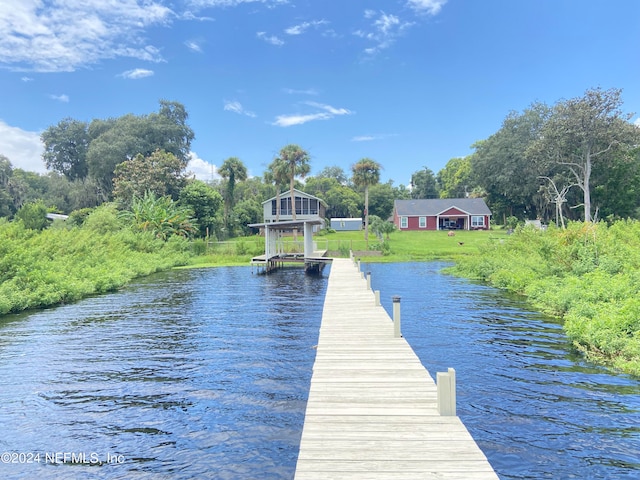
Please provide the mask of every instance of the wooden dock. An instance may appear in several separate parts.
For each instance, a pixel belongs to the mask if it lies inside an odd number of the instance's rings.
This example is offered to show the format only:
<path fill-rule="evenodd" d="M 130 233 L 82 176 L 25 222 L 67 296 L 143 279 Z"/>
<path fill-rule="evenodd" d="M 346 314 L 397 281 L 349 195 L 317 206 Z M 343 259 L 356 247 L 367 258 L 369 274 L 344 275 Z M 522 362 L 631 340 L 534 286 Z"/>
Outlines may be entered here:
<path fill-rule="evenodd" d="M 436 385 L 406 340 L 394 336 L 393 322 L 382 306 L 377 306 L 374 294 L 368 287 L 356 265 L 349 259 L 334 259 L 329 277 L 317 350 L 295 476 L 296 480 L 323 479 L 455 479 L 494 480 L 498 477 L 458 416 L 442 416 L 438 413 Z"/>

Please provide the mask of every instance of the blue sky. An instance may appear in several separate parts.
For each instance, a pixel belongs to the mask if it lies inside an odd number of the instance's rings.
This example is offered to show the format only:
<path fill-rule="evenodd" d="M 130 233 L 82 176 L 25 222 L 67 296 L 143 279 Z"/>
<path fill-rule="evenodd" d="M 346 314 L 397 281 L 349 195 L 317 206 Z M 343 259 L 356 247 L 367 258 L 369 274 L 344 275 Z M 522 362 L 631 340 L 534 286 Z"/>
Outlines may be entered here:
<path fill-rule="evenodd" d="M 352 164 L 367 156 L 383 165 L 382 181 L 393 180 L 395 185 L 408 184 L 412 173 L 427 167 L 437 173 L 452 158 L 471 154 L 473 143 L 495 133 L 510 110 L 520 111 L 536 100 L 552 104 L 561 99 L 581 96 L 588 87 L 623 88 L 624 111 L 640 113 L 640 1 L 630 0 L 337 0 L 3 0 L 0 5 L 0 151 L 17 167 L 44 173 L 39 134 L 67 116 L 82 121 L 157 111 L 160 98 L 184 103 L 195 135 L 190 169 L 201 178 L 211 178 L 211 170 L 233 155 L 242 159 L 252 175 L 261 175 L 282 146 L 296 142 L 311 154 L 312 175 L 327 166 L 338 165 L 348 172 Z"/>

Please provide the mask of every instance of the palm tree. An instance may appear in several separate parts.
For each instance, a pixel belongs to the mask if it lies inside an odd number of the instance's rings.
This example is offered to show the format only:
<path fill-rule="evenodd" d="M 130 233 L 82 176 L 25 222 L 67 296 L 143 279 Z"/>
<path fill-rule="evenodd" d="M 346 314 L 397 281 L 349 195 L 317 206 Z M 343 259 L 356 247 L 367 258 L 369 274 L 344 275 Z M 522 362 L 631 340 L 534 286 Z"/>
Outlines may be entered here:
<path fill-rule="evenodd" d="M 279 153 L 279 157 L 275 159 L 273 163 L 277 164 L 277 168 L 273 171 L 275 175 L 277 169 L 283 176 L 285 172 L 290 183 L 290 191 L 292 215 L 292 219 L 296 221 L 296 211 L 294 191 L 295 179 L 298 176 L 303 178 L 310 172 L 309 157 L 308 153 L 299 146 L 294 144 L 289 144 L 282 148 Z"/>
<path fill-rule="evenodd" d="M 234 194 L 236 183 L 247 179 L 247 169 L 241 160 L 236 157 L 231 157 L 226 159 L 218 170 L 219 175 L 227 181 L 225 195 L 225 222 L 227 225 L 227 231 L 229 231 L 229 217 L 234 205 Z"/>
<path fill-rule="evenodd" d="M 365 207 L 364 211 L 365 217 L 365 240 L 368 249 L 368 227 L 369 223 L 368 202 L 369 187 L 379 182 L 381 166 L 378 162 L 368 158 L 363 158 L 352 166 L 352 178 L 353 182 L 357 187 L 364 188 L 365 194 Z"/>
<path fill-rule="evenodd" d="M 265 181 L 271 183 L 275 184 L 276 190 L 276 221 L 279 221 L 281 211 L 280 188 L 288 179 L 288 174 L 287 167 L 280 158 L 275 158 L 269 166 L 267 171 L 265 172 L 264 177 Z"/>

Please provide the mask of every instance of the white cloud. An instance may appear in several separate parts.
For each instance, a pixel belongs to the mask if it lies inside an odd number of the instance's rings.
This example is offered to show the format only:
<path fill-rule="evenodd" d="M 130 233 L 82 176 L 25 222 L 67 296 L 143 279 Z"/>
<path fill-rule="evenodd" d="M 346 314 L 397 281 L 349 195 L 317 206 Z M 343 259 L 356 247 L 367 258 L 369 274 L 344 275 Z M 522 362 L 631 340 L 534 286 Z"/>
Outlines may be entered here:
<path fill-rule="evenodd" d="M 295 114 L 291 115 L 281 115 L 277 116 L 273 124 L 277 126 L 286 127 L 303 124 L 310 121 L 319 120 L 326 120 L 332 118 L 331 114 L 321 112 L 321 113 L 302 115 Z"/>
<path fill-rule="evenodd" d="M 363 135 L 361 136 L 356 136 L 351 139 L 353 141 L 359 142 L 366 141 L 371 141 L 376 139 L 376 137 L 375 136 L 367 135 Z"/>
<path fill-rule="evenodd" d="M 187 165 L 187 172 L 199 180 L 208 181 L 219 178 L 216 166 L 200 158 L 195 151 L 191 151 L 189 154 L 189 161 Z"/>
<path fill-rule="evenodd" d="M 42 159 L 42 155 L 44 151 L 44 146 L 40 139 L 40 134 L 37 132 L 26 131 L 19 128 L 11 126 L 0 120 L 0 154 L 5 155 L 11 162 L 14 168 L 19 168 L 24 170 L 42 173 L 46 173 L 46 168 Z"/>
<path fill-rule="evenodd" d="M 367 55 L 374 55 L 383 50 L 390 47 L 394 43 L 397 38 L 403 34 L 403 32 L 415 23 L 402 21 L 399 17 L 382 11 L 378 12 L 371 10 L 365 10 L 364 17 L 369 20 L 377 16 L 375 20 L 371 25 L 372 29 L 368 30 L 355 30 L 354 35 L 375 43 L 375 45 L 364 50 Z"/>
<path fill-rule="evenodd" d="M 206 21 L 215 21 L 215 19 L 211 17 L 202 16 L 198 16 L 193 13 L 194 12 L 188 11 L 186 11 L 181 14 L 180 18 L 184 20 Z"/>
<path fill-rule="evenodd" d="M 397 136 L 397 134 L 367 134 L 369 135 L 364 135 L 356 136 L 351 139 L 351 141 L 358 142 L 380 140 L 391 137 Z"/>
<path fill-rule="evenodd" d="M 440 12 L 442 8 L 447 2 L 447 0 L 408 0 L 407 5 L 411 8 L 420 13 L 426 13 L 432 15 L 436 15 Z"/>
<path fill-rule="evenodd" d="M 283 5 L 290 2 L 287 0 L 190 0 L 188 3 L 195 6 L 200 8 L 205 7 L 234 7 L 242 4 L 259 3 L 264 4 L 268 7 L 271 7 L 279 5 Z"/>
<path fill-rule="evenodd" d="M 319 92 L 313 88 L 301 90 L 287 88 L 283 88 L 283 92 L 289 94 L 311 95 L 315 96 L 319 94 Z"/>
<path fill-rule="evenodd" d="M 325 20 L 317 20 L 319 21 L 304 22 L 300 24 L 285 29 L 285 33 L 289 35 L 299 35 L 303 33 L 311 27 L 316 27 L 330 23 Z"/>
<path fill-rule="evenodd" d="M 638 118 L 634 121 L 634 125 L 638 126 L 639 128 L 640 126 L 640 117 Z"/>
<path fill-rule="evenodd" d="M 277 36 L 273 35 L 270 36 L 265 33 L 267 32 L 257 32 L 256 36 L 262 40 L 273 45 L 278 46 L 284 45 L 285 42 L 279 38 Z"/>
<path fill-rule="evenodd" d="M 244 109 L 240 102 L 236 101 L 226 101 L 225 99 L 224 106 L 224 110 L 247 116 L 254 118 L 257 116 L 254 112 L 250 111 Z"/>
<path fill-rule="evenodd" d="M 23 82 L 30 82 L 34 80 L 33 78 L 25 76 L 21 77 L 21 79 Z"/>
<path fill-rule="evenodd" d="M 154 74 L 154 71 L 146 69 L 139 68 L 130 70 L 124 72 L 119 75 L 120 76 L 127 79 L 131 79 L 135 80 L 155 75 Z"/>
<path fill-rule="evenodd" d="M 70 100 L 68 95 L 64 94 L 57 95 L 53 94 L 50 94 L 49 97 L 54 100 L 59 101 L 63 103 L 68 103 L 69 101 Z"/>
<path fill-rule="evenodd" d="M 281 5 L 289 4 L 289 0 L 191 0 L 189 3 L 197 7 L 235 7 L 244 3 L 262 3 L 268 6 Z"/>
<path fill-rule="evenodd" d="M 69 71 L 110 58 L 129 57 L 153 61 L 162 61 L 159 49 L 146 43 L 143 32 L 149 26 L 169 23 L 176 15 L 158 0 L 141 1 L 137 0 L 106 1 L 102 0 L 71 0 L 51 2 L 44 2 L 37 0 L 3 0 L 0 5 L 0 63 L 14 70 L 49 72 Z"/>
<path fill-rule="evenodd" d="M 315 102 L 304 102 L 304 104 L 311 106 L 317 109 L 324 110 L 318 112 L 307 114 L 298 114 L 278 115 L 272 125 L 286 127 L 296 125 L 300 125 L 311 121 L 320 120 L 327 120 L 340 115 L 349 115 L 355 113 L 347 109 L 332 107 L 332 106 Z"/>
<path fill-rule="evenodd" d="M 304 104 L 324 110 L 325 110 L 334 116 L 337 115 L 348 115 L 354 113 L 349 110 L 342 108 L 335 108 L 329 105 L 309 101 Z"/>
<path fill-rule="evenodd" d="M 186 41 L 185 44 L 189 49 L 195 52 L 200 53 L 203 51 L 201 45 L 197 42 L 192 40 L 190 41 Z"/>

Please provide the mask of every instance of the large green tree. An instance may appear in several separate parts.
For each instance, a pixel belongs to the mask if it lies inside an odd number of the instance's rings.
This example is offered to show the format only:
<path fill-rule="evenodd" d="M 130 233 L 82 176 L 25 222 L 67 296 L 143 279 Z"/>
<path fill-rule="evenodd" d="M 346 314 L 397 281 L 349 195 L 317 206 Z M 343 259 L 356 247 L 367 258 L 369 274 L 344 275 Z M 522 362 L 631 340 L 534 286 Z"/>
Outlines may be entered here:
<path fill-rule="evenodd" d="M 440 189 L 440 198 L 464 198 L 474 189 L 475 185 L 471 177 L 471 156 L 461 157 L 450 159 L 443 169 L 438 172 L 437 179 Z"/>
<path fill-rule="evenodd" d="M 369 158 L 363 158 L 352 166 L 352 182 L 358 187 L 364 189 L 364 198 L 365 234 L 365 239 L 368 249 L 368 236 L 369 214 L 369 188 L 379 182 L 381 166 L 379 163 Z"/>
<path fill-rule="evenodd" d="M 597 166 L 602 165 L 610 167 L 618 160 L 632 161 L 631 151 L 640 143 L 640 129 L 629 122 L 633 114 L 622 113 L 621 89 L 606 89 L 596 88 L 587 90 L 583 96 L 559 102 L 554 107 L 552 113 L 537 136 L 536 141 L 530 151 L 532 157 L 567 170 L 582 193 L 582 204 L 584 208 L 584 221 L 589 222 L 593 219 L 592 204 L 592 174 Z"/>
<path fill-rule="evenodd" d="M 131 160 L 120 163 L 114 170 L 114 197 L 123 204 L 130 205 L 134 197 L 141 197 L 149 190 L 159 197 L 167 195 L 174 199 L 178 198 L 179 192 L 186 182 L 184 171 L 184 165 L 174 154 L 161 150 L 157 150 L 148 156 L 138 155 Z"/>
<path fill-rule="evenodd" d="M 13 199 L 10 193 L 11 178 L 13 173 L 13 168 L 9 159 L 0 153 L 0 217 L 10 217 L 15 211 Z"/>
<path fill-rule="evenodd" d="M 217 231 L 219 213 L 223 203 L 223 199 L 219 192 L 201 180 L 190 180 L 184 188 L 180 191 L 179 198 L 180 204 L 191 209 L 199 227 L 199 232 L 200 236 L 205 236 L 210 235 Z"/>
<path fill-rule="evenodd" d="M 392 214 L 394 205 L 394 200 L 398 198 L 397 189 L 393 187 L 393 182 L 391 180 L 385 183 L 378 183 L 370 186 L 369 191 L 369 207 L 368 209 L 371 215 L 375 215 L 386 221 Z"/>
<path fill-rule="evenodd" d="M 348 181 L 348 177 L 346 173 L 342 167 L 338 166 L 327 166 L 320 171 L 315 177 L 329 179 L 335 179 L 339 184 L 345 185 Z"/>
<path fill-rule="evenodd" d="M 472 173 L 474 182 L 485 191 L 495 216 L 502 214 L 507 217 L 513 215 L 523 218 L 536 218 L 543 215 L 542 208 L 545 203 L 539 193 L 540 175 L 548 175 L 546 167 L 526 156 L 531 145 L 539 136 L 549 114 L 549 109 L 545 104 L 536 103 L 522 113 L 512 112 L 507 116 L 499 130 L 487 139 L 476 143 L 474 147 L 476 151 L 471 158 Z"/>
<path fill-rule="evenodd" d="M 595 164 L 592 174 L 592 181 L 594 185 L 592 197 L 592 202 L 599 210 L 599 218 L 640 218 L 640 148 L 636 148 L 631 153 L 631 158 L 613 158 L 611 162 Z"/>
<path fill-rule="evenodd" d="M 326 201 L 328 206 L 326 214 L 330 218 L 350 218 L 357 217 L 360 210 L 361 200 L 360 195 L 351 188 L 343 185 L 336 185 L 327 191 L 327 192 L 322 198 Z"/>
<path fill-rule="evenodd" d="M 106 196 L 110 195 L 113 187 L 112 182 L 116 165 L 134 158 L 139 154 L 147 157 L 157 150 L 163 150 L 174 155 L 185 168 L 189 160 L 190 145 L 194 137 L 194 133 L 187 123 L 187 112 L 179 102 L 170 102 L 162 100 L 158 112 L 140 116 L 129 114 L 115 119 L 101 120 L 93 120 L 89 126 L 90 143 L 87 153 L 87 161 L 90 175 L 100 183 Z"/>
<path fill-rule="evenodd" d="M 436 178 L 432 170 L 424 166 L 424 169 L 413 173 L 411 177 L 411 184 L 412 188 L 411 193 L 411 198 L 418 199 L 438 198 L 439 196 Z"/>
<path fill-rule="evenodd" d="M 69 118 L 65 118 L 57 124 L 46 129 L 40 136 L 45 148 L 42 156 L 47 168 L 62 174 L 70 180 L 84 179 L 88 173 L 87 156 L 90 140 L 87 123 Z"/>

